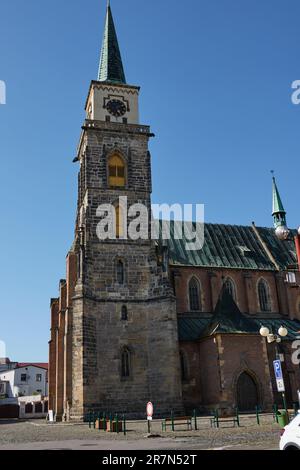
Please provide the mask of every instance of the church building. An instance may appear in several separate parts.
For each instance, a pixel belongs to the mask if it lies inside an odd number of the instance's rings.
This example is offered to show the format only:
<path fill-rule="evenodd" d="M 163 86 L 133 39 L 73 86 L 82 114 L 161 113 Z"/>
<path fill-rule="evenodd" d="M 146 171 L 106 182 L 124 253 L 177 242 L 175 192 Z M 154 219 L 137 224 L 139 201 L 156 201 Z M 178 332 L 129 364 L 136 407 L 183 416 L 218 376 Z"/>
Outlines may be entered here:
<path fill-rule="evenodd" d="M 128 207 L 139 203 L 148 208 L 149 234 L 151 219 L 151 156 L 148 143 L 153 136 L 149 126 L 139 123 L 139 86 L 127 84 L 111 9 L 108 2 L 98 78 L 91 83 L 86 102 L 86 118 L 83 124 L 75 163 L 79 165 L 77 212 L 74 241 L 66 259 L 66 279 L 59 282 L 59 297 L 51 300 L 51 336 L 49 344 L 49 408 L 55 411 L 57 419 L 82 420 L 90 410 L 125 414 L 129 417 L 144 417 L 147 402 L 153 401 L 156 416 L 169 415 L 171 410 L 178 414 L 187 413 L 196 408 L 200 414 L 216 408 L 225 411 L 238 407 L 242 411 L 254 411 L 256 405 L 269 411 L 274 403 L 281 404 L 281 396 L 277 391 L 273 370 L 273 360 L 281 356 L 286 388 L 286 398 L 289 405 L 297 401 L 297 391 L 300 387 L 300 370 L 295 359 L 294 342 L 300 335 L 300 246 L 298 234 L 286 229 L 286 215 L 274 178 L 273 183 L 273 213 L 275 228 L 260 228 L 255 225 L 241 226 L 205 224 L 203 249 L 187 251 L 187 240 L 176 237 L 174 223 L 170 223 L 171 237 L 164 243 L 150 238 L 136 239 L 124 237 L 123 217 L 120 197 L 127 198 Z M 114 206 L 115 212 L 115 238 L 99 239 L 97 228 L 100 220 L 99 207 Z M 267 339 L 260 334 L 262 326 L 271 333 Z M 282 342 L 276 342 L 278 331 L 282 331 Z"/>

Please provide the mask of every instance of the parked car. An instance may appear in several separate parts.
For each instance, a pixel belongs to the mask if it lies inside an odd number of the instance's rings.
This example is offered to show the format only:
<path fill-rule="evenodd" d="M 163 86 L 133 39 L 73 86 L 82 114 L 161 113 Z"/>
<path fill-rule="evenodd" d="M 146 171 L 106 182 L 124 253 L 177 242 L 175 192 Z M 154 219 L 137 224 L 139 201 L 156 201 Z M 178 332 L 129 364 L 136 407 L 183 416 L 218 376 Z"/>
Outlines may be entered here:
<path fill-rule="evenodd" d="M 300 450 L 300 413 L 298 413 L 294 419 L 281 431 L 280 450 Z"/>

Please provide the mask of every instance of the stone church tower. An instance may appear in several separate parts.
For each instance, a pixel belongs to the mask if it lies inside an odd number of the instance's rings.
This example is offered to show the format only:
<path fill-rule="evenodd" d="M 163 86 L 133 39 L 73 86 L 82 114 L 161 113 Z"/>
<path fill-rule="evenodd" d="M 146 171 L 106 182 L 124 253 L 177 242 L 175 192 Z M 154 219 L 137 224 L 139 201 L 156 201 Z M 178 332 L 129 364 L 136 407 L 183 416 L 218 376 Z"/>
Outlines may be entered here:
<path fill-rule="evenodd" d="M 86 104 L 86 119 L 83 125 L 76 160 L 80 165 L 78 184 L 78 205 L 74 244 L 67 258 L 67 279 L 60 282 L 60 297 L 51 301 L 51 328 L 49 386 L 50 408 L 55 410 L 58 418 L 73 419 L 82 419 L 89 410 L 126 413 L 131 416 L 144 416 L 147 402 L 152 400 L 157 414 L 182 409 L 181 379 L 175 296 L 169 282 L 168 268 L 159 262 L 159 251 L 155 243 L 149 239 L 133 241 L 126 238 L 126 228 L 123 209 L 119 202 L 119 196 L 127 197 L 128 206 L 142 202 L 151 211 L 151 156 L 147 145 L 152 135 L 148 126 L 139 124 L 139 87 L 126 84 L 125 76 L 111 9 L 108 3 L 98 80 L 91 83 Z M 97 235 L 97 227 L 102 218 L 97 209 L 104 204 L 114 204 L 116 211 L 116 238 L 101 241 Z"/>

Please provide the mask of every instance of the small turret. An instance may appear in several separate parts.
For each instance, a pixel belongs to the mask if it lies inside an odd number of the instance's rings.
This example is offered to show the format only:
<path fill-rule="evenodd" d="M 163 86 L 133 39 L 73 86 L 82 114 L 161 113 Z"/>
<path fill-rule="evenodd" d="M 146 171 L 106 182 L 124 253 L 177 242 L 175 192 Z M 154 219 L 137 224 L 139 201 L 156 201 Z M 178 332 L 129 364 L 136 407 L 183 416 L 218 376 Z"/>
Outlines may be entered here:
<path fill-rule="evenodd" d="M 274 219 L 274 224 L 276 235 L 280 240 L 286 240 L 288 237 L 290 232 L 287 226 L 286 217 L 286 212 L 283 205 L 279 192 L 276 182 L 275 177 L 273 177 L 273 210 L 272 215 Z"/>

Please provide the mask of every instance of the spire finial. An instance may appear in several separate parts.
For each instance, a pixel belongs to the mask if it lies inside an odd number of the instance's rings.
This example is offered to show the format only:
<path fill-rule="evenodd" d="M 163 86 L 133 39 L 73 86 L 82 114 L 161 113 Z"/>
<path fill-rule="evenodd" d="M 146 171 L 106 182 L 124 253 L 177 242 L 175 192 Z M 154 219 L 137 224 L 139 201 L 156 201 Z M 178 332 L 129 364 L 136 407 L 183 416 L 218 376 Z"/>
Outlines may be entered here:
<path fill-rule="evenodd" d="M 126 84 L 125 75 L 115 27 L 110 5 L 110 0 L 107 0 L 107 8 L 104 34 L 101 53 L 100 63 L 99 67 L 98 80 L 102 82 L 110 82 L 115 83 Z"/>

